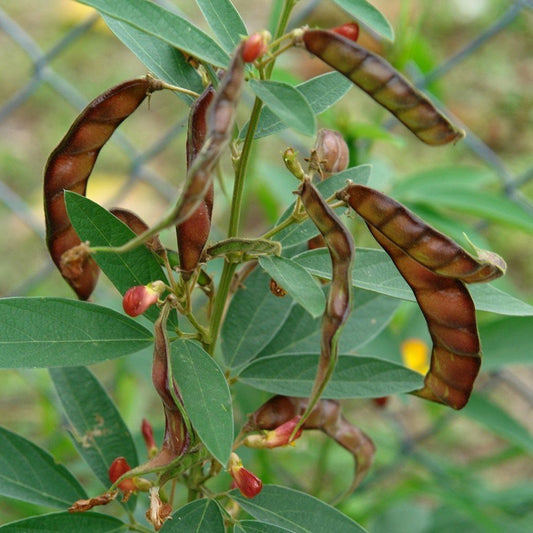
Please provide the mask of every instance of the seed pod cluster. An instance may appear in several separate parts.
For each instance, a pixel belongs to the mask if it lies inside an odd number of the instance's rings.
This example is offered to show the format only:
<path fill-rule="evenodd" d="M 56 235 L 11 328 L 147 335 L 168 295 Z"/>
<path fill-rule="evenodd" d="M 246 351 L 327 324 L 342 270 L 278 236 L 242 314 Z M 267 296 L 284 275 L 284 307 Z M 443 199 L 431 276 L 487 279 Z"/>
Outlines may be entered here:
<path fill-rule="evenodd" d="M 188 219 L 177 225 L 176 230 L 181 273 L 184 279 L 188 280 L 198 264 L 209 235 L 213 204 L 214 187 L 212 181 L 207 190 L 205 196 Z M 192 106 L 189 118 L 186 149 L 187 163 L 187 170 L 190 168 L 205 142 L 207 134 L 207 112 L 215 94 L 214 89 L 210 84 Z"/>
<path fill-rule="evenodd" d="M 332 264 L 332 278 L 322 322 L 321 352 L 316 376 L 307 410 L 302 420 L 306 418 L 323 391 L 333 372 L 337 359 L 337 342 L 339 334 L 351 311 L 351 274 L 354 258 L 354 245 L 352 236 L 309 179 L 305 177 L 298 192 L 307 213 L 322 235 L 329 252 Z"/>
<path fill-rule="evenodd" d="M 64 190 L 70 190 L 82 195 L 86 194 L 87 182 L 101 149 L 115 130 L 143 101 L 147 95 L 162 88 L 161 82 L 148 76 L 142 78 L 131 80 L 110 89 L 95 99 L 81 112 L 65 136 L 51 154 L 45 167 L 44 184 L 44 207 L 46 222 L 46 240 L 52 259 L 79 298 L 85 300 L 90 296 L 96 284 L 99 271 L 97 264 L 90 256 L 85 257 L 77 270 L 64 265 L 61 269 L 61 258 L 64 253 L 80 244 L 80 240 L 71 224 L 67 214 L 64 198 Z"/>
<path fill-rule="evenodd" d="M 322 431 L 354 456 L 355 464 L 355 476 L 349 491 L 353 491 L 365 476 L 371 465 L 375 451 L 375 447 L 371 439 L 360 429 L 348 422 L 341 413 L 341 405 L 335 400 L 321 399 L 311 410 L 309 415 L 301 427 L 305 430 L 310 429 L 317 429 Z M 250 416 L 243 431 L 250 431 L 273 430 L 297 416 L 303 415 L 308 409 L 308 399 L 277 395 L 271 398 Z"/>
<path fill-rule="evenodd" d="M 305 48 L 310 52 L 341 73 L 366 92 L 377 102 L 387 109 L 422 141 L 431 145 L 441 145 L 464 138 L 464 132 L 456 128 L 442 113 L 438 111 L 429 99 L 419 91 L 401 74 L 392 67 L 387 61 L 362 47 L 352 40 L 334 31 L 313 29 L 304 31 L 302 38 Z"/>
<path fill-rule="evenodd" d="M 481 352 L 476 320 L 474 303 L 464 283 L 469 282 L 489 281 L 503 274 L 506 265 L 499 256 L 486 254 L 480 260 L 473 257 L 447 237 L 426 224 L 403 206 L 385 195 L 362 185 L 350 184 L 336 195 L 353 208 L 365 221 L 374 238 L 392 259 L 402 276 L 410 286 L 426 320 L 433 343 L 430 370 L 426 376 L 423 389 L 415 392 L 418 396 L 459 409 L 467 403 L 481 364 Z"/>

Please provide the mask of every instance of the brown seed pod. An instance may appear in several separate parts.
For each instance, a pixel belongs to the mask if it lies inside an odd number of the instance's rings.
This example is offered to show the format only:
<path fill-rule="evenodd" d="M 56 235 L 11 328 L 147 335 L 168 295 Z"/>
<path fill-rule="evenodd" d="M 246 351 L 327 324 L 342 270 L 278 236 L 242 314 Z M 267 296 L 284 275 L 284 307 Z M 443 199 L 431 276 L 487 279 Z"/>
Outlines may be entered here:
<path fill-rule="evenodd" d="M 303 32 L 303 43 L 307 50 L 344 75 L 366 92 L 376 101 L 388 110 L 421 140 L 429 145 L 440 145 L 461 139 L 464 135 L 464 131 L 457 129 L 432 103 L 426 96 L 419 91 L 401 74 L 392 67 L 387 61 L 362 47 L 355 42 L 333 31 L 314 29 Z"/>
<path fill-rule="evenodd" d="M 348 493 L 352 492 L 359 484 L 371 466 L 375 451 L 375 447 L 372 441 L 362 430 L 351 424 L 342 416 L 340 404 L 336 401 L 332 400 L 321 399 L 313 408 L 302 426 L 304 430 L 311 429 L 318 429 L 322 431 L 353 455 L 355 462 L 355 476 Z M 307 412 L 308 404 L 308 399 L 277 395 L 271 398 L 249 417 L 248 421 L 244 428 L 244 431 L 272 430 L 294 418 Z"/>
<path fill-rule="evenodd" d="M 486 282 L 497 278 L 505 273 L 506 266 L 504 260 L 496 254 L 482 251 L 478 253 L 478 258 L 474 257 L 445 235 L 430 226 L 400 203 L 374 189 L 358 184 L 350 184 L 336 194 L 338 198 L 345 201 L 367 222 L 417 262 L 439 275 L 459 279 L 465 283 Z"/>
<path fill-rule="evenodd" d="M 307 213 L 318 229 L 323 237 L 332 261 L 332 278 L 322 322 L 322 329 L 321 352 L 318 369 L 307 409 L 302 421 L 307 417 L 322 393 L 333 372 L 337 359 L 337 342 L 338 336 L 351 311 L 351 274 L 355 252 L 353 238 L 337 216 L 321 196 L 316 188 L 309 179 L 305 177 L 298 192 Z"/>
<path fill-rule="evenodd" d="M 85 195 L 88 180 L 100 150 L 123 120 L 136 110 L 148 94 L 162 89 L 161 81 L 148 76 L 142 78 L 131 80 L 110 89 L 91 102 L 79 115 L 65 136 L 51 154 L 46 164 L 44 178 L 44 206 L 46 222 L 46 242 L 52 258 L 57 267 L 61 270 L 61 256 L 68 250 L 80 244 L 80 240 L 71 224 L 67 214 L 64 199 L 64 190 L 69 190 Z M 85 300 L 91 295 L 98 277 L 99 269 L 92 257 L 88 257 L 76 274 L 68 271 L 62 271 L 62 275 L 80 298 Z"/>
<path fill-rule="evenodd" d="M 198 264 L 210 232 L 213 201 L 213 183 L 211 182 L 202 201 L 188 219 L 177 225 L 176 229 L 181 272 L 184 279 L 188 280 Z M 187 153 L 187 169 L 190 168 L 205 142 L 207 134 L 207 112 L 215 94 L 214 89 L 210 84 L 192 106 L 189 118 L 187 141 L 186 149 Z"/>

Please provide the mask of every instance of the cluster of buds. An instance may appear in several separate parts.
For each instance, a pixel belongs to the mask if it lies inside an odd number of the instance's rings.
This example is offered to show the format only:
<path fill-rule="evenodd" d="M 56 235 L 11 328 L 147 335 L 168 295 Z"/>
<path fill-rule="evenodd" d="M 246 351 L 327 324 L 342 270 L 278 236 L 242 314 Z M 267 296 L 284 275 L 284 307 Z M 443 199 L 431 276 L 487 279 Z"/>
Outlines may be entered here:
<path fill-rule="evenodd" d="M 150 306 L 157 303 L 160 297 L 165 290 L 166 286 L 163 282 L 158 280 L 143 286 L 135 286 L 130 288 L 124 295 L 122 304 L 125 312 L 130 316 L 135 317 L 140 315 L 146 311 Z"/>
<path fill-rule="evenodd" d="M 252 498 L 258 495 L 262 489 L 262 481 L 254 474 L 245 468 L 244 467 L 240 458 L 237 454 L 232 453 L 229 460 L 228 471 L 233 479 L 232 488 L 238 488 L 245 498 Z"/>

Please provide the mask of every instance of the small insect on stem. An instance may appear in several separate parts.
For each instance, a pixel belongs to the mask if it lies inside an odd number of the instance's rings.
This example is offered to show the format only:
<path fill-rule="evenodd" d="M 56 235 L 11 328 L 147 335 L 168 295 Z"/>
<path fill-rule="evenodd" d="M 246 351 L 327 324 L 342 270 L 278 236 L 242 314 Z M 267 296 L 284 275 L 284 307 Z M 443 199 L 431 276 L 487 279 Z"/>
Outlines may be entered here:
<path fill-rule="evenodd" d="M 100 150 L 123 120 L 133 113 L 148 95 L 163 88 L 159 80 L 147 76 L 125 82 L 110 89 L 92 101 L 79 115 L 65 136 L 51 154 L 46 164 L 44 178 L 44 207 L 46 222 L 46 240 L 52 259 L 79 298 L 85 300 L 90 296 L 97 282 L 99 269 L 94 259 L 87 254 L 81 258 L 74 269 L 64 262 L 62 267 L 61 258 L 64 253 L 81 244 L 80 240 L 70 222 L 66 209 L 64 198 L 64 190 L 70 190 L 85 196 L 88 180 Z"/>
<path fill-rule="evenodd" d="M 322 322 L 322 330 L 321 351 L 317 373 L 307 408 L 297 429 L 302 427 L 325 388 L 334 370 L 337 359 L 337 342 L 339 334 L 351 311 L 351 274 L 354 258 L 354 247 L 353 238 L 337 216 L 321 196 L 309 178 L 305 178 L 298 191 L 307 214 L 319 230 L 323 237 L 332 261 L 332 278 Z"/>
<path fill-rule="evenodd" d="M 303 31 L 302 42 L 307 50 L 341 73 L 366 92 L 376 101 L 388 110 L 421 140 L 429 145 L 440 145 L 461 139 L 464 135 L 464 131 L 457 129 L 433 104 L 426 96 L 419 91 L 401 74 L 392 67 L 387 61 L 364 48 L 352 40 L 334 31 L 316 29 Z"/>

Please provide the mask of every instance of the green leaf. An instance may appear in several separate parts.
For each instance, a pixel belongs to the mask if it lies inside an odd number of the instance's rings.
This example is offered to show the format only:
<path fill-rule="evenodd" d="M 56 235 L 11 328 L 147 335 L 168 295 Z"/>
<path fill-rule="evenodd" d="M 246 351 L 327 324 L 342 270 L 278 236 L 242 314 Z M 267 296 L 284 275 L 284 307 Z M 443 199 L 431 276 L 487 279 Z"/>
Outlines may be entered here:
<path fill-rule="evenodd" d="M 184 402 L 185 408 L 198 435 L 209 451 L 222 465 L 226 465 L 231 452 L 234 434 L 233 415 L 231 397 L 227 382 L 221 369 L 211 356 L 202 349 L 198 343 L 186 340 L 179 340 L 171 344 L 172 372 L 177 383 Z"/>
<path fill-rule="evenodd" d="M 325 299 L 324 294 L 318 282 L 301 266 L 287 258 L 276 256 L 264 256 L 259 258 L 259 264 L 277 283 L 291 295 L 293 299 L 311 314 L 315 318 L 320 316 L 324 313 L 325 307 Z"/>
<path fill-rule="evenodd" d="M 335 3 L 356 19 L 364 24 L 381 36 L 391 41 L 394 41 L 394 32 L 392 27 L 382 13 L 371 4 L 365 0 L 334 0 Z"/>
<path fill-rule="evenodd" d="M 280 533 L 289 532 L 292 530 L 272 525 L 267 523 L 261 522 L 254 520 L 242 520 L 235 524 L 233 529 L 233 533 Z"/>
<path fill-rule="evenodd" d="M 172 520 L 166 521 L 160 531 L 162 533 L 181 532 L 224 533 L 225 530 L 222 516 L 219 508 L 215 501 L 207 499 L 200 499 L 187 504 L 172 515 Z"/>
<path fill-rule="evenodd" d="M 529 365 L 533 363 L 531 355 L 531 333 L 533 330 L 533 317 L 511 317 L 480 324 L 479 328 L 483 351 L 483 370 L 495 370 L 509 365 L 516 364 Z"/>
<path fill-rule="evenodd" d="M 467 405 L 463 408 L 462 413 L 491 430 L 497 435 L 506 439 L 510 442 L 518 446 L 528 453 L 533 454 L 533 438 L 525 426 L 522 425 L 496 404 L 492 402 L 485 396 L 474 392 L 471 397 Z"/>
<path fill-rule="evenodd" d="M 361 290 L 354 290 L 353 299 L 353 309 L 342 331 L 339 341 L 339 353 L 346 353 L 352 352 L 369 342 L 383 330 L 392 318 L 400 302 L 392 298 Z M 294 306 L 286 320 L 276 335 L 260 353 L 261 357 L 269 355 L 284 353 L 320 353 L 321 339 L 321 319 L 313 319 L 299 306 Z"/>
<path fill-rule="evenodd" d="M 57 464 L 50 454 L 24 438 L 0 426 L 0 495 L 47 507 L 58 508 L 69 507 L 74 501 L 87 497 L 85 491 L 74 477 L 64 466 Z"/>
<path fill-rule="evenodd" d="M 337 72 L 330 72 L 313 78 L 295 86 L 296 88 L 303 95 L 309 104 L 314 114 L 318 115 L 328 109 L 343 97 L 353 85 L 351 81 L 341 74 Z M 256 131 L 254 138 L 262 138 L 279 132 L 289 127 L 267 107 L 263 107 L 259 119 Z M 242 129 L 239 135 L 240 138 L 244 138 L 247 132 L 248 125 L 246 124 Z"/>
<path fill-rule="evenodd" d="M 292 303 L 291 299 L 275 297 L 270 290 L 270 278 L 262 271 L 257 269 L 246 278 L 243 285 L 232 298 L 227 314 L 222 327 L 222 347 L 224 360 L 229 368 L 235 368 L 254 358 L 269 342 L 283 323 L 290 310 Z"/>
<path fill-rule="evenodd" d="M 410 288 L 398 272 L 390 258 L 383 250 L 358 248 L 356 252 L 355 264 L 352 276 L 352 282 L 353 286 L 387 295 L 392 297 L 410 301 L 416 301 Z M 529 316 L 533 315 L 533 306 L 521 301 L 489 284 L 470 284 L 468 288 L 478 310 L 487 311 L 502 315 Z M 319 249 L 304 252 L 291 258 L 302 266 L 312 274 L 325 279 L 331 279 L 331 263 L 327 249 Z"/>
<path fill-rule="evenodd" d="M 231 53 L 240 42 L 242 37 L 248 35 L 246 27 L 239 13 L 232 4 L 230 0 L 196 0 L 204 16 L 210 27 L 226 52 Z"/>
<path fill-rule="evenodd" d="M 113 402 L 91 371 L 84 367 L 51 369 L 49 371 L 62 406 L 72 430 L 71 435 L 75 447 L 105 488 L 110 486 L 108 471 L 111 464 L 117 457 L 125 457 L 128 463 L 132 468 L 138 465 L 138 457 L 130 432 Z M 135 506 L 135 499 L 130 499 L 126 505 L 132 510 Z"/>
<path fill-rule="evenodd" d="M 146 67 L 149 71 L 162 80 L 170 84 L 188 89 L 198 93 L 202 93 L 203 87 L 201 79 L 197 72 L 186 60 L 184 56 L 179 50 L 155 37 L 145 33 L 126 23 L 103 14 L 103 19 L 109 28 L 122 43 L 129 48 Z M 194 101 L 192 96 L 180 92 L 174 93 L 188 104 Z"/>
<path fill-rule="evenodd" d="M 135 353 L 150 345 L 153 340 L 152 333 L 132 319 L 110 309 L 93 304 L 74 300 L 55 298 L 16 298 L 0 299 L 0 368 L 34 368 L 43 367 L 87 365 Z"/>
<path fill-rule="evenodd" d="M 0 528 L 5 533 L 17 532 L 26 533 L 37 533 L 58 532 L 73 531 L 99 533 L 116 533 L 128 531 L 128 525 L 118 519 L 108 515 L 93 512 L 83 513 L 60 512 L 56 513 L 46 514 L 24 519 L 6 524 Z"/>
<path fill-rule="evenodd" d="M 112 247 L 124 245 L 135 236 L 134 232 L 125 224 L 105 209 L 86 197 L 70 191 L 65 191 L 65 200 L 68 214 L 73 226 L 82 242 L 89 241 L 93 247 L 108 246 Z M 161 280 L 168 284 L 167 279 L 161 267 L 153 253 L 143 245 L 131 251 L 123 254 L 113 253 L 94 253 L 94 258 L 102 270 L 122 295 L 132 286 L 145 285 L 156 280 Z M 155 321 L 159 315 L 158 309 L 153 305 L 146 312 L 147 317 Z M 171 315 L 171 323 L 175 323 L 175 316 Z"/>
<path fill-rule="evenodd" d="M 398 364 L 372 357 L 340 355 L 335 371 L 322 396 L 330 399 L 373 398 L 412 391 L 423 387 L 423 376 Z M 260 358 L 253 362 L 242 371 L 239 377 L 240 381 L 255 388 L 276 394 L 306 397 L 310 395 L 315 378 L 319 354 L 287 354 Z"/>
<path fill-rule="evenodd" d="M 286 126 L 294 129 L 306 135 L 313 136 L 316 132 L 316 120 L 312 109 L 309 103 L 299 90 L 285 82 L 252 80 L 248 83 L 253 91 Z"/>
<path fill-rule="evenodd" d="M 349 168 L 342 172 L 333 175 L 322 182 L 318 183 L 317 188 L 323 197 L 327 198 L 345 186 L 348 179 L 355 183 L 366 184 L 370 178 L 371 166 L 366 164 Z M 315 224 L 311 220 L 307 219 L 302 222 L 290 226 L 282 230 L 272 237 L 282 243 L 284 249 L 300 244 L 317 235 L 318 231 Z M 292 213 L 294 209 L 294 203 L 289 206 L 276 223 L 278 225 L 289 217 Z"/>
<path fill-rule="evenodd" d="M 197 27 L 181 17 L 164 9 L 151 1 L 143 0 L 115 0 L 111 2 L 107 0 L 78 0 L 79 2 L 93 7 L 103 14 L 124 22 L 145 33 L 153 36 L 188 54 L 215 66 L 224 67 L 229 63 L 229 57 L 215 41 Z"/>
<path fill-rule="evenodd" d="M 248 499 L 241 495 L 239 491 L 235 490 L 229 493 L 230 497 L 238 503 L 242 508 L 256 519 L 267 523 L 285 528 L 294 533 L 325 533 L 329 532 L 342 533 L 350 533 L 365 532 L 365 529 L 341 512 L 316 498 L 298 491 L 275 485 L 265 485 L 260 493 L 252 499 Z"/>

